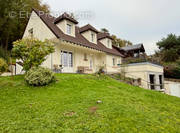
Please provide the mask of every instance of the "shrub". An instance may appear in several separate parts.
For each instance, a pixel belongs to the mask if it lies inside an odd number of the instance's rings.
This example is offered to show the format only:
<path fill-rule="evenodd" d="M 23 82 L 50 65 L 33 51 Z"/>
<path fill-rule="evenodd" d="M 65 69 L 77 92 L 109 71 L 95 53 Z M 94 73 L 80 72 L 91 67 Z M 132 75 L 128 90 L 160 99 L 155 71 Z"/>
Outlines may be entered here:
<path fill-rule="evenodd" d="M 55 77 L 53 72 L 49 69 L 41 67 L 33 67 L 26 73 L 25 77 L 25 81 L 30 85 L 35 86 L 42 86 L 47 85 L 52 82 L 55 81 Z"/>
<path fill-rule="evenodd" d="M 180 65 L 177 61 L 177 63 L 173 62 L 171 63 L 165 63 L 164 66 L 164 74 L 165 78 L 171 78 L 180 79 Z"/>
<path fill-rule="evenodd" d="M 0 76 L 3 72 L 7 71 L 8 67 L 8 66 L 5 60 L 1 58 L 0 59 Z"/>
<path fill-rule="evenodd" d="M 98 72 L 97 70 L 96 74 L 100 75 L 105 73 L 105 66 L 98 66 Z"/>
<path fill-rule="evenodd" d="M 13 57 L 22 61 L 23 63 L 23 70 L 27 71 L 33 67 L 37 67 L 41 65 L 46 59 L 47 55 L 54 52 L 54 47 L 52 43 L 53 42 L 47 41 L 49 40 L 41 41 L 37 39 L 31 39 L 25 38 L 27 39 L 24 39 L 13 42 L 14 45 L 13 46 L 12 53 Z"/>

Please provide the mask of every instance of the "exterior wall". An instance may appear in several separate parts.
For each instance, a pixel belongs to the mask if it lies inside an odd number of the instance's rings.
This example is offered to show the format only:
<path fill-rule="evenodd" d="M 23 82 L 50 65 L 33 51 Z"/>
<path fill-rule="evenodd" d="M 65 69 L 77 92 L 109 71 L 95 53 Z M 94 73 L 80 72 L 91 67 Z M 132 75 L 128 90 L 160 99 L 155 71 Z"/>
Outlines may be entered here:
<path fill-rule="evenodd" d="M 60 28 L 63 33 L 66 33 L 66 22 L 67 21 L 63 20 L 62 21 L 56 24 L 58 28 Z"/>
<path fill-rule="evenodd" d="M 163 67 L 161 66 L 146 62 L 144 63 L 135 63 L 127 65 L 121 66 L 121 71 L 125 72 L 126 76 L 132 78 L 136 79 L 141 78 L 141 87 L 145 88 L 150 89 L 150 83 L 149 74 L 151 74 L 155 75 L 155 84 L 159 85 L 159 75 L 162 75 L 162 82 L 163 80 Z M 156 90 L 160 90 L 160 87 L 158 86 L 155 87 Z"/>
<path fill-rule="evenodd" d="M 120 66 L 119 68 L 118 64 L 121 64 L 122 60 L 123 59 L 119 56 L 118 56 L 107 54 L 106 56 L 106 60 L 105 64 L 107 73 L 116 73 L 120 72 Z M 113 66 L 113 58 L 115 58 L 115 66 Z"/>
<path fill-rule="evenodd" d="M 87 31 L 86 31 L 82 33 L 83 37 L 85 37 L 88 41 L 93 43 L 97 44 L 97 34 L 94 32 L 89 30 Z M 93 33 L 95 35 L 94 38 L 95 41 L 93 42 L 91 40 L 91 33 Z"/>
<path fill-rule="evenodd" d="M 106 64 L 108 64 L 106 68 L 107 68 L 107 72 L 117 72 L 117 71 L 113 69 L 116 69 L 116 66 L 113 67 L 112 64 L 112 58 L 119 58 L 121 61 L 121 57 L 114 56 L 110 55 L 105 54 L 107 53 L 96 51 L 98 50 L 94 50 L 76 45 L 70 43 L 59 41 L 51 31 L 37 15 L 34 11 L 33 11 L 30 18 L 23 36 L 23 38 L 30 37 L 29 30 L 33 28 L 33 37 L 43 41 L 46 39 L 54 40 L 58 40 L 58 43 L 55 43 L 55 52 L 51 54 L 48 56 L 47 57 L 46 61 L 43 62 L 42 66 L 45 67 L 52 69 L 54 64 L 60 65 L 61 61 L 60 56 L 61 50 L 68 51 L 73 53 L 73 72 L 77 72 L 78 65 L 79 66 L 83 66 L 90 67 L 90 59 L 94 60 L 93 61 L 93 67 L 92 71 L 93 73 L 97 71 L 98 71 L 101 66 L 106 66 Z M 62 29 L 62 31 L 66 32 L 66 24 L 70 22 L 66 21 L 63 21 L 57 25 Z M 84 32 L 83 35 L 86 39 L 91 40 L 91 32 L 93 31 L 86 31 L 88 32 Z M 17 64 L 17 74 L 23 74 L 21 66 Z M 84 54 L 87 54 L 87 61 L 84 60 Z M 93 39 L 97 40 L 97 35 L 95 32 L 95 38 Z M 75 29 L 75 24 L 74 27 Z M 75 31 L 74 34 L 75 36 Z"/>
<path fill-rule="evenodd" d="M 40 40 L 44 41 L 46 39 L 50 39 L 55 38 L 55 36 L 51 31 L 44 23 L 39 17 L 40 16 L 36 16 L 38 15 L 33 11 L 30 18 L 25 31 L 23 37 L 23 38 L 28 37 L 29 37 L 29 32 L 28 32 L 32 27 L 33 29 L 33 36 L 34 38 L 38 38 Z"/>
<path fill-rule="evenodd" d="M 180 97 L 180 82 L 177 82 L 165 80 L 164 82 L 165 86 L 164 84 L 165 88 L 165 93 L 170 95 Z"/>
<path fill-rule="evenodd" d="M 103 38 L 105 39 L 101 39 L 100 42 L 106 47 L 112 49 L 112 40 L 108 38 Z M 108 44 L 108 39 L 110 43 L 109 42 L 109 47 Z"/>
<path fill-rule="evenodd" d="M 67 24 L 70 24 L 72 27 L 72 32 L 73 33 L 70 35 L 75 37 L 75 24 L 70 21 L 66 20 L 64 20 L 60 21 L 58 24 L 57 22 L 57 26 L 63 31 L 63 33 L 67 34 Z M 69 34 L 68 33 L 68 35 L 69 35 Z"/>
<path fill-rule="evenodd" d="M 61 54 L 60 56 L 61 50 L 64 51 L 72 52 L 73 54 L 73 72 L 76 73 L 78 69 L 79 66 L 88 67 L 90 68 L 90 59 L 92 59 L 93 63 L 93 68 L 91 73 L 98 71 L 100 66 L 103 66 L 104 60 L 104 53 L 96 50 L 92 50 L 88 48 L 83 47 L 76 45 L 61 41 L 55 45 L 55 47 L 56 51 L 52 54 L 53 58 L 53 66 L 54 64 L 59 65 L 61 65 Z M 84 55 L 86 54 L 87 56 L 87 61 L 84 60 Z"/>
<path fill-rule="evenodd" d="M 44 41 L 45 39 L 49 39 L 56 38 L 54 34 L 51 31 L 37 15 L 34 11 L 33 11 L 31 15 L 28 23 L 25 30 L 23 37 L 24 38 L 30 37 L 29 34 L 28 30 L 29 31 L 32 27 L 33 29 L 33 36 L 34 38 L 38 38 L 39 40 Z M 50 68 L 52 67 L 51 64 L 51 55 L 49 55 L 48 57 L 47 55 L 47 60 L 44 62 L 43 62 L 42 66 Z M 17 64 L 16 70 L 17 72 L 17 74 L 22 74 L 25 72 L 22 72 L 22 66 L 21 66 Z"/>

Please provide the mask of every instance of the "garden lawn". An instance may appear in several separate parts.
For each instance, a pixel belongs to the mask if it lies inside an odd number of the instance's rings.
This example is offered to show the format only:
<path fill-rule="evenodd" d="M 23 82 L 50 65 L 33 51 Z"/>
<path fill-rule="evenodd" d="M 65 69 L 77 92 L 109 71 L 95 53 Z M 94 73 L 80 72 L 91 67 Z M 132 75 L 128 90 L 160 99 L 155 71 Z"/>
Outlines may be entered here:
<path fill-rule="evenodd" d="M 115 80 L 105 76 L 101 76 L 72 74 L 57 74 L 56 76 L 58 80 L 57 82 L 44 87 L 31 87 L 26 84 L 23 79 L 23 76 L 5 77 L 0 77 L 0 132 L 5 133 L 44 133 L 53 132 L 78 133 L 95 132 L 110 133 L 112 132 L 117 133 L 122 132 L 127 133 L 131 132 L 154 133 L 176 133 L 180 132 L 180 98 L 166 95 L 159 92 L 144 89 L 128 85 L 124 83 L 121 83 Z M 96 104 L 99 99 L 103 103 Z"/>

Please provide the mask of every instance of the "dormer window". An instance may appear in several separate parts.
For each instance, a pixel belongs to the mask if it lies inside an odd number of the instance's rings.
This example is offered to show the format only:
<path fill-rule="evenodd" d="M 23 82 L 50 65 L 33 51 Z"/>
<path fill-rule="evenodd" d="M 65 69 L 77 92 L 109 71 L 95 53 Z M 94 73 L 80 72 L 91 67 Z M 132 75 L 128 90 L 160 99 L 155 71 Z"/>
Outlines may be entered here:
<path fill-rule="evenodd" d="M 97 35 L 99 32 L 93 27 L 89 24 L 88 24 L 84 26 L 79 29 L 79 31 L 83 37 L 87 39 L 88 41 L 92 43 L 97 44 Z"/>
<path fill-rule="evenodd" d="M 109 33 L 99 33 L 98 36 L 98 40 L 106 47 L 110 49 L 112 49 L 112 40 L 113 40 Z"/>
<path fill-rule="evenodd" d="M 67 25 L 67 34 L 71 35 L 72 33 L 72 25 L 68 24 Z"/>
<path fill-rule="evenodd" d="M 54 25 L 55 23 L 57 27 L 65 34 L 75 37 L 75 28 L 77 23 L 78 25 L 78 22 L 70 15 L 66 13 L 63 14 L 54 20 Z"/>

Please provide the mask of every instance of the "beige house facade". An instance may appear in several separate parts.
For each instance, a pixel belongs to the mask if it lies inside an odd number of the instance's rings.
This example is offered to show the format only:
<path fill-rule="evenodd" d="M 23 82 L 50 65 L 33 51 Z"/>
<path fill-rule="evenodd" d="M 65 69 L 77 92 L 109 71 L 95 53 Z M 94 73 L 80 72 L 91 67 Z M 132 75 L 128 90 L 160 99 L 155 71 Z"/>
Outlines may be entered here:
<path fill-rule="evenodd" d="M 37 10 L 33 9 L 29 20 L 24 33 L 23 38 L 33 37 L 38 39 L 44 41 L 45 39 L 52 40 L 55 50 L 55 52 L 47 56 L 46 61 L 42 65 L 42 66 L 50 69 L 56 72 L 71 73 L 81 73 L 79 72 L 88 73 L 96 73 L 99 69 L 103 67 L 106 73 L 118 73 L 122 72 L 122 66 L 121 68 L 122 61 L 125 57 L 125 50 L 115 46 L 112 43 L 112 39 L 109 33 L 104 33 L 100 32 L 92 26 L 88 24 L 82 27 L 78 27 L 78 22 L 67 14 L 66 13 L 56 18 L 49 15 L 41 12 Z M 149 74 L 159 75 L 163 75 L 163 68 L 159 66 L 151 64 L 143 64 L 139 65 L 135 64 L 126 66 L 126 76 L 134 78 L 141 78 L 142 83 L 142 87 L 149 89 L 151 89 L 147 83 L 142 82 L 146 80 L 150 83 Z M 19 64 L 17 64 L 16 73 L 21 74 L 23 73 L 22 68 Z M 158 83 L 158 79 L 152 83 Z M 159 89 L 157 86 L 155 89 Z"/>
<path fill-rule="evenodd" d="M 118 62 L 120 64 L 122 59 L 124 56 L 117 49 L 117 48 L 112 46 L 112 40 L 109 36 L 105 34 L 102 39 L 98 39 L 99 33 L 95 28 L 88 24 L 84 27 L 80 28 L 76 25 L 77 22 L 73 22 L 67 18 L 67 16 L 55 24 L 57 30 L 61 31 L 62 36 L 66 36 L 67 39 L 62 38 L 58 38 L 56 34 L 52 30 L 49 26 L 46 21 L 49 21 L 50 16 L 42 15 L 38 14 L 38 10 L 33 10 L 30 18 L 24 33 L 23 38 L 32 37 L 32 33 L 33 34 L 33 37 L 38 39 L 43 41 L 46 39 L 50 40 L 54 43 L 55 51 L 54 53 L 50 54 L 47 58 L 45 62 L 43 62 L 42 66 L 54 70 L 56 65 L 57 67 L 61 66 L 61 72 L 68 73 L 77 73 L 79 68 L 85 68 L 84 73 L 94 73 L 98 71 L 103 66 L 105 70 L 108 74 L 109 73 L 119 72 Z M 17 74 L 23 73 L 21 66 L 17 64 Z M 68 32 L 68 25 L 72 25 Z M 55 19 L 51 19 L 52 23 L 54 23 Z M 87 45 L 78 44 L 82 42 L 81 41 Z M 71 40 L 80 40 L 74 42 Z M 89 47 L 90 44 L 93 47 Z M 30 32 L 33 31 L 33 33 Z"/>

